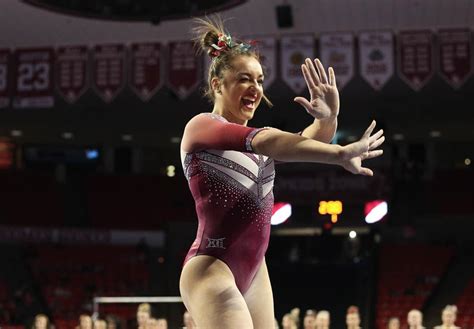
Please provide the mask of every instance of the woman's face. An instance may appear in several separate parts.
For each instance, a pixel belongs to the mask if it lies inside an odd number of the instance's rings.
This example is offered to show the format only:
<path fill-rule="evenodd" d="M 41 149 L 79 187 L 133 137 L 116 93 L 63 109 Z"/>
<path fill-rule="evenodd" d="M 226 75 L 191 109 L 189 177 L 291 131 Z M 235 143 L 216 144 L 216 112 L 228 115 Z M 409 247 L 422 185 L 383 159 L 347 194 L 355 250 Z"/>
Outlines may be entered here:
<path fill-rule="evenodd" d="M 35 320 L 35 328 L 38 329 L 43 329 L 47 328 L 47 318 L 43 316 L 37 316 Z"/>
<path fill-rule="evenodd" d="M 150 317 L 150 314 L 147 312 L 142 311 L 138 311 L 137 314 L 137 320 L 138 324 L 140 327 L 144 327 L 145 326 L 147 322 Z"/>
<path fill-rule="evenodd" d="M 455 315 L 453 314 L 455 313 L 450 310 L 444 310 L 442 314 L 442 320 L 443 324 L 448 326 L 453 325 L 456 319 Z"/>
<path fill-rule="evenodd" d="M 358 313 L 350 313 L 346 315 L 346 323 L 348 327 L 354 328 L 359 326 L 360 324 L 360 317 Z"/>
<path fill-rule="evenodd" d="M 282 320 L 282 327 L 286 329 L 287 328 L 291 328 L 293 326 L 293 322 L 290 316 L 288 315 L 284 315 L 283 319 Z"/>
<path fill-rule="evenodd" d="M 262 68 L 259 62 L 254 56 L 242 55 L 235 58 L 231 63 L 232 68 L 224 71 L 223 78 L 219 85 L 220 93 L 216 93 L 216 101 L 222 102 L 221 104 L 224 116 L 234 122 L 245 125 L 247 121 L 253 118 L 255 111 L 259 105 L 263 95 L 263 73 Z"/>
<path fill-rule="evenodd" d="M 392 319 L 389 321 L 388 328 L 389 329 L 399 329 L 400 327 L 400 323 L 398 319 Z"/>
<path fill-rule="evenodd" d="M 421 326 L 422 322 L 422 320 L 421 313 L 414 311 L 410 311 L 412 312 L 409 312 L 407 317 L 407 321 L 410 326 Z"/>

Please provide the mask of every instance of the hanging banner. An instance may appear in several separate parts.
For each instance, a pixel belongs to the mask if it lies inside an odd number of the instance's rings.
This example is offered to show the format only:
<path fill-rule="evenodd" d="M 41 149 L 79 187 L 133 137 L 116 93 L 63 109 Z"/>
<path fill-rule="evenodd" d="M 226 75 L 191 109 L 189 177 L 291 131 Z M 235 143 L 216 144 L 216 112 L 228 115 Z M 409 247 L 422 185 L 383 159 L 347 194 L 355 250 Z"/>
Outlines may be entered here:
<path fill-rule="evenodd" d="M 370 86 L 376 90 L 381 90 L 393 75 L 394 71 L 393 44 L 393 36 L 391 32 L 387 31 L 369 31 L 365 32 L 361 32 L 358 37 L 359 41 L 359 57 L 360 73 L 362 77 Z"/>
<path fill-rule="evenodd" d="M 97 45 L 94 47 L 93 60 L 93 87 L 99 96 L 107 103 L 109 103 L 113 101 L 124 87 L 126 82 L 125 75 L 125 67 L 126 49 L 124 45 L 118 44 L 111 44 L 107 45 Z"/>
<path fill-rule="evenodd" d="M 197 87 L 201 81 L 201 71 L 202 57 L 196 55 L 195 50 L 191 41 L 180 41 L 176 42 L 170 42 L 168 49 L 168 87 L 182 100 L 188 97 Z"/>
<path fill-rule="evenodd" d="M 152 98 L 163 84 L 162 71 L 161 64 L 163 63 L 161 45 L 158 43 L 137 43 L 130 46 L 130 69 L 129 86 L 140 99 L 146 102 Z"/>
<path fill-rule="evenodd" d="M 0 49 L 0 109 L 8 107 L 10 103 L 10 99 L 11 81 L 10 76 L 11 76 L 9 68 L 11 54 L 9 49 Z"/>
<path fill-rule="evenodd" d="M 438 51 L 439 65 L 439 73 L 452 87 L 456 89 L 460 88 L 465 81 L 469 78 L 472 72 L 472 63 L 471 59 L 472 49 L 472 40 L 470 31 L 467 29 L 446 29 L 438 31 L 439 45 Z"/>
<path fill-rule="evenodd" d="M 54 50 L 51 48 L 33 48 L 29 49 L 19 49 L 14 52 L 13 59 L 14 88 L 13 89 L 13 106 L 16 108 L 48 108 L 54 106 L 53 85 L 54 87 Z"/>
<path fill-rule="evenodd" d="M 276 78 L 277 65 L 276 56 L 276 38 L 269 36 L 249 36 L 244 38 L 244 42 L 250 42 L 250 40 L 254 40 L 255 44 L 254 46 L 259 54 L 264 74 L 264 89 L 269 88 Z"/>
<path fill-rule="evenodd" d="M 428 30 L 422 31 L 410 31 L 400 32 L 398 39 L 398 69 L 400 77 L 405 82 L 413 89 L 417 91 L 426 85 L 434 73 L 433 64 L 433 37 L 432 32 Z"/>
<path fill-rule="evenodd" d="M 314 40 L 312 35 L 295 35 L 291 36 L 283 36 L 281 39 L 281 72 L 283 81 L 297 94 L 301 94 L 307 87 L 301 70 L 301 66 L 306 58 L 314 59 Z"/>
<path fill-rule="evenodd" d="M 354 75 L 354 46 L 353 35 L 350 33 L 332 33 L 330 34 L 322 34 L 320 38 L 320 44 L 321 54 L 320 58 L 326 70 L 330 67 L 334 68 L 338 90 L 342 90 L 353 77 Z"/>
<path fill-rule="evenodd" d="M 88 51 L 88 46 L 65 46 L 57 48 L 56 53 L 56 87 L 59 93 L 67 103 L 75 103 L 85 92 L 89 88 Z"/>

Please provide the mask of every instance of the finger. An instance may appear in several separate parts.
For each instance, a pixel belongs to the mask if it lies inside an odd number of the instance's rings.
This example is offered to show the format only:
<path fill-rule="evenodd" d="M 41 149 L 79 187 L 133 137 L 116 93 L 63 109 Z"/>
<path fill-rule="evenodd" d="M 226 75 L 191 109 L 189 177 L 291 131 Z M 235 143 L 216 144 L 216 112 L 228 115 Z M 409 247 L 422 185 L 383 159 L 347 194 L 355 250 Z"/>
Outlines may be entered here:
<path fill-rule="evenodd" d="M 307 58 L 305 61 L 305 63 L 310 72 L 312 77 L 315 82 L 316 85 L 318 85 L 321 83 L 320 79 L 320 75 L 318 74 L 312 61 L 310 60 L 312 59 Z"/>
<path fill-rule="evenodd" d="M 385 140 L 385 136 L 382 136 L 382 137 L 376 140 L 376 141 L 369 145 L 369 150 L 371 150 L 375 149 L 381 145 Z"/>
<path fill-rule="evenodd" d="M 365 132 L 362 137 L 362 139 L 365 138 L 369 138 L 369 137 L 374 129 L 376 125 L 376 121 L 374 119 L 372 122 Z"/>
<path fill-rule="evenodd" d="M 359 174 L 367 176 L 373 176 L 373 171 L 370 169 L 365 167 L 361 167 L 359 171 Z"/>
<path fill-rule="evenodd" d="M 323 65 L 319 59 L 315 59 L 316 66 L 318 70 L 320 78 L 320 81 L 325 84 L 329 83 L 328 82 L 328 79 Z"/>
<path fill-rule="evenodd" d="M 375 151 L 370 151 L 365 155 L 363 160 L 375 158 L 381 156 L 383 154 L 383 150 L 373 150 Z"/>
<path fill-rule="evenodd" d="M 312 109 L 311 103 L 306 99 L 303 97 L 295 97 L 294 100 L 296 102 L 305 108 L 308 113 L 309 113 L 310 109 Z"/>
<path fill-rule="evenodd" d="M 304 64 L 301 65 L 303 75 L 308 87 L 310 90 L 310 91 L 316 88 L 315 82 L 314 81 L 306 65 Z"/>
<path fill-rule="evenodd" d="M 332 86 L 336 86 L 336 81 L 334 69 L 331 67 L 330 66 L 328 70 L 329 74 L 329 84 Z"/>
<path fill-rule="evenodd" d="M 379 131 L 371 136 L 370 136 L 369 140 L 369 144 L 371 144 L 378 139 L 383 135 L 383 129 L 380 129 Z"/>

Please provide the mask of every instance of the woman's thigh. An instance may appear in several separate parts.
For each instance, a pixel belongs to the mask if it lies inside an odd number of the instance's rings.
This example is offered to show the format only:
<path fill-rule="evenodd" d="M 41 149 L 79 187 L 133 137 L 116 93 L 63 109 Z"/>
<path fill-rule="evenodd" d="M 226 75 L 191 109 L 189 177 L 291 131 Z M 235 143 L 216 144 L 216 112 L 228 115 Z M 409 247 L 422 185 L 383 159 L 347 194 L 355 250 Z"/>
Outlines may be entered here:
<path fill-rule="evenodd" d="M 185 265 L 181 274 L 180 283 L 180 290 L 183 301 L 186 307 L 195 321 L 198 328 L 202 328 L 211 329 L 215 328 L 242 329 L 253 329 L 252 318 L 243 296 L 238 289 L 231 271 L 225 263 L 211 256 L 200 255 L 192 258 Z"/>
<path fill-rule="evenodd" d="M 245 292 L 244 297 L 250 312 L 255 329 L 265 329 L 274 328 L 274 308 L 272 288 L 265 260 L 263 260 L 261 265 L 247 292 Z"/>

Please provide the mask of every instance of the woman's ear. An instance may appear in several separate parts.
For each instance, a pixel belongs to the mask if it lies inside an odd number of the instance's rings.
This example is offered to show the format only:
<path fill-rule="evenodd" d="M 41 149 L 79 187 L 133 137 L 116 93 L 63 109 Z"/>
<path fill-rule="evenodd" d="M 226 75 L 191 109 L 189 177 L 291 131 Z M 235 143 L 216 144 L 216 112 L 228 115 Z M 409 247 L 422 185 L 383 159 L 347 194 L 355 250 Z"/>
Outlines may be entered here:
<path fill-rule="evenodd" d="M 211 84 L 212 90 L 220 94 L 221 92 L 220 88 L 221 84 L 220 79 L 217 77 L 213 77 L 211 81 Z"/>

